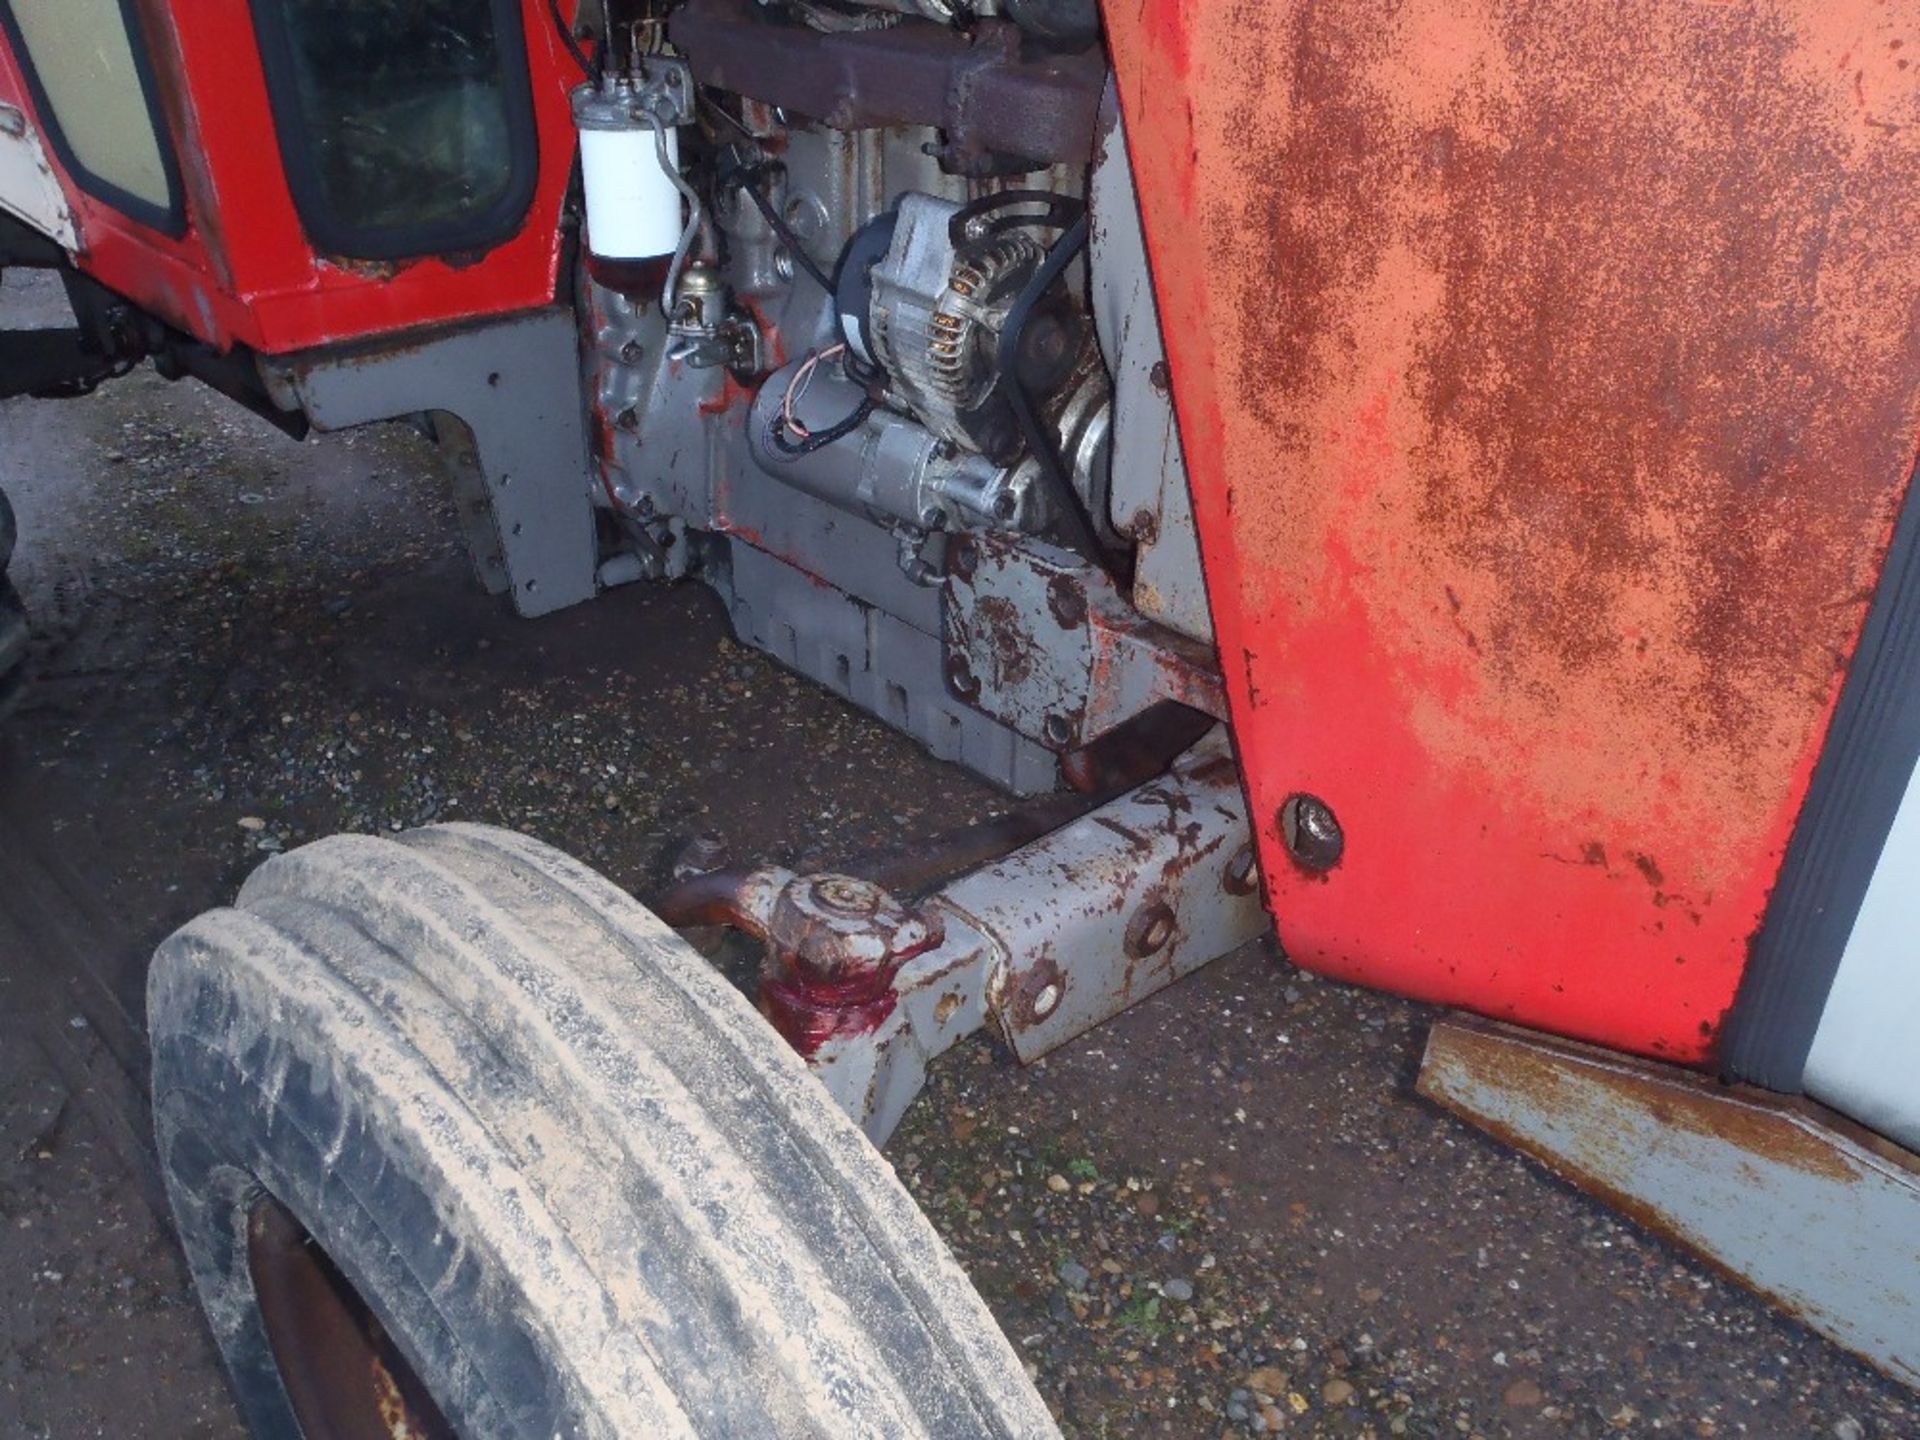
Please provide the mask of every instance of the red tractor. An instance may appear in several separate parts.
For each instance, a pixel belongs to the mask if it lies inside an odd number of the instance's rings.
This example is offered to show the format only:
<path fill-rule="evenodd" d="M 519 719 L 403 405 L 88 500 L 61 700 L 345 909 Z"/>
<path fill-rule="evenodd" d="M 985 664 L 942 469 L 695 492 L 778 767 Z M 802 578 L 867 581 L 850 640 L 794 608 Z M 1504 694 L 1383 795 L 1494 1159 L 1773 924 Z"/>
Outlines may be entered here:
<path fill-rule="evenodd" d="M 0 395 L 79 393 L 141 361 L 207 382 L 294 434 L 414 417 L 443 449 L 479 583 L 534 616 L 631 582 L 696 579 L 719 593 L 740 637 L 1030 803 L 1013 820 L 854 876 L 692 867 L 655 915 L 579 863 L 521 836 L 467 824 L 325 840 L 265 863 L 238 896 L 164 942 L 149 979 L 154 1123 L 181 1241 L 246 1414 L 261 1434 L 1044 1436 L 1054 1427 L 1010 1346 L 877 1152 L 944 1050 L 985 1026 L 1031 1061 L 1267 928 L 1307 968 L 1473 1013 L 1434 1028 L 1421 1089 L 1703 1252 L 1899 1378 L 1920 1370 L 1920 508 L 1908 500 L 1920 427 L 1920 93 L 1914 5 L 1821 0 L 1201 4 L 1072 0 L 154 0 L 150 0 L 0 0 L 0 264 L 58 270 L 75 325 L 0 336 Z M 765 942 L 757 1012 L 670 927 L 733 925 Z M 15 529 L 0 501 L 0 709 L 19 685 L 24 621 L 3 576 Z"/>

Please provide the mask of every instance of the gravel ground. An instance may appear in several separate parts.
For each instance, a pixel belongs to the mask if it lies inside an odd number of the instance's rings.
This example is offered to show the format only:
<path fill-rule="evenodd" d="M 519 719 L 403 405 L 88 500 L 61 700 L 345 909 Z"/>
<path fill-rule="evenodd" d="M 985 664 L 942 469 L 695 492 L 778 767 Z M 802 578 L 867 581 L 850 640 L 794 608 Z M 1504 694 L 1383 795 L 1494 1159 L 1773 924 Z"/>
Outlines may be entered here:
<path fill-rule="evenodd" d="M 139 373 L 81 402 L 0 405 L 0 477 L 22 514 L 18 578 L 41 627 L 32 697 L 0 749 L 0 899 L 0 947 L 0 1289 L 0 1433 L 222 1438 L 239 1431 L 155 1197 L 141 1106 L 138 1021 L 145 955 L 174 924 L 228 897 L 262 855 L 339 829 L 386 830 L 454 816 L 513 825 L 567 847 L 646 899 L 693 832 L 719 833 L 736 859 L 815 863 L 996 812 L 1002 797 L 729 639 L 717 606 L 700 588 L 630 589 L 540 622 L 518 622 L 471 584 L 433 457 L 410 430 L 389 426 L 297 445 L 205 391 Z M 1026 1071 L 984 1039 L 946 1058 L 888 1154 L 976 1280 L 1070 1435 L 1920 1437 L 1915 1398 L 1521 1159 L 1413 1097 L 1410 1083 L 1429 1010 L 1295 972 L 1269 942 L 1247 948 Z M 0 318 L 47 311 L 46 292 L 8 282 Z"/>

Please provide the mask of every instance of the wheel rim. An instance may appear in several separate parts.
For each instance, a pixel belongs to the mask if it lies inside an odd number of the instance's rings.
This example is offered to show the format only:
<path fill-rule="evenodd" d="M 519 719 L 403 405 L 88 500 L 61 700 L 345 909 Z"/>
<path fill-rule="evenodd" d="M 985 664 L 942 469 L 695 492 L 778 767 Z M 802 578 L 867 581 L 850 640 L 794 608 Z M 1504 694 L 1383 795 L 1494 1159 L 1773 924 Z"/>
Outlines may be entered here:
<path fill-rule="evenodd" d="M 272 1352 L 295 1415 L 307 1440 L 456 1440 L 456 1432 L 370 1308 L 315 1239 L 285 1207 L 269 1195 L 255 1202 L 248 1215 L 248 1266 Z"/>

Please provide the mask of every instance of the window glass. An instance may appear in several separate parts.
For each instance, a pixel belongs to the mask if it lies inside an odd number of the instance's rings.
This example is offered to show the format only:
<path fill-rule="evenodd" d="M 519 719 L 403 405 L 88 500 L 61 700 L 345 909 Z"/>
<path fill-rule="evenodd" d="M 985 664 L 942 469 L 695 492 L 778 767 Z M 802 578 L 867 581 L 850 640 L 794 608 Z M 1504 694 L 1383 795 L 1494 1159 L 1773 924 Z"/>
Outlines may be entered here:
<path fill-rule="evenodd" d="M 175 208 L 170 176 L 127 16 L 119 0 L 11 0 L 9 8 L 14 28 L 40 92 L 63 159 L 81 173 L 75 178 L 106 188 L 109 201 L 127 196 L 154 211 L 170 212 Z"/>
<path fill-rule="evenodd" d="M 508 56 L 502 37 L 517 42 L 518 8 L 482 0 L 260 0 L 258 11 L 282 44 L 275 102 L 296 133 L 282 136 L 291 168 L 307 167 L 303 212 L 322 240 L 381 232 L 426 235 L 468 227 L 508 201 L 516 185 L 515 87 L 525 90 L 524 60 L 516 42 Z M 347 240 L 348 253 L 369 254 L 392 246 L 355 247 Z"/>

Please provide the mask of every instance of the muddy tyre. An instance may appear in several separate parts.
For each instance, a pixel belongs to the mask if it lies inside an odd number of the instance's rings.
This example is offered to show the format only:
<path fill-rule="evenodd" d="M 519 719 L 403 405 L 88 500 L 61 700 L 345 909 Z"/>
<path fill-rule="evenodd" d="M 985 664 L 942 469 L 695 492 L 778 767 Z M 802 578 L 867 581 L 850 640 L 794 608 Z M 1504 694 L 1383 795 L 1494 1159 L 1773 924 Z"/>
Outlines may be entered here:
<path fill-rule="evenodd" d="M 533 840 L 459 824 L 385 838 L 338 836 L 270 860 L 248 880 L 235 907 L 200 916 L 162 944 L 148 982 L 155 1120 L 163 1171 L 194 1278 L 248 1420 L 264 1436 L 389 1434 L 404 1410 L 411 1434 L 479 1436 L 1037 1436 L 1056 1432 L 1017 1359 L 965 1278 L 883 1160 L 747 1003 L 653 915 L 594 873 Z"/>
<path fill-rule="evenodd" d="M 28 634 L 26 610 L 7 575 L 17 535 L 14 514 L 4 492 L 0 490 L 0 719 L 4 719 L 17 704 L 24 684 Z"/>

